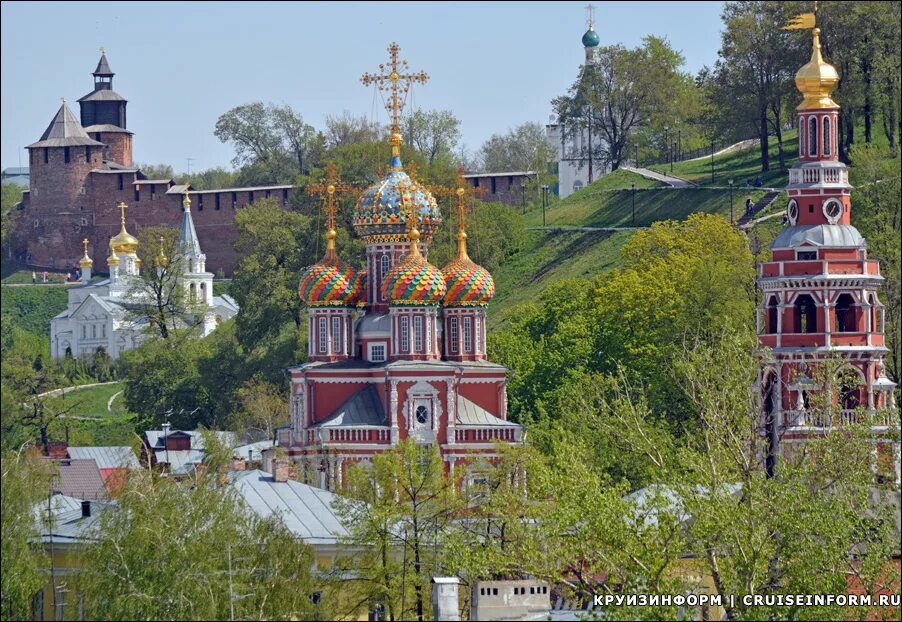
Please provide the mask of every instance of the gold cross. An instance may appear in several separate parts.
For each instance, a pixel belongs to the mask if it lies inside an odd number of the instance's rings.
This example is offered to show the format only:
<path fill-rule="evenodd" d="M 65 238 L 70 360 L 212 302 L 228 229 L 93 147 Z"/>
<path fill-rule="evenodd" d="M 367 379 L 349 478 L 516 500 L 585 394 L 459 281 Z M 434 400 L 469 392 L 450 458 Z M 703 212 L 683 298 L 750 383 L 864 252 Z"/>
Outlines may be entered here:
<path fill-rule="evenodd" d="M 121 211 L 121 222 L 124 227 L 125 224 L 125 211 L 128 206 L 125 202 L 120 202 L 118 205 Z"/>
<path fill-rule="evenodd" d="M 83 238 L 84 251 L 86 257 L 88 255 L 88 251 L 89 241 L 86 237 L 84 240 Z"/>
<path fill-rule="evenodd" d="M 366 86 L 377 84 L 380 91 L 390 91 L 390 96 L 385 105 L 392 119 L 392 133 L 400 135 L 400 119 L 408 91 L 413 83 L 425 84 L 430 77 L 424 72 L 406 73 L 408 69 L 408 64 L 406 60 L 399 60 L 400 47 L 393 41 L 387 49 L 390 57 L 388 65 L 384 64 L 379 65 L 380 74 L 364 73 L 361 77 L 361 82 Z"/>
<path fill-rule="evenodd" d="M 188 186 L 186 183 L 183 193 L 183 207 L 186 209 L 190 209 L 191 201 L 190 199 Z"/>
<path fill-rule="evenodd" d="M 310 196 L 318 195 L 324 200 L 327 219 L 327 231 L 335 229 L 335 224 L 337 211 L 337 207 L 335 203 L 335 195 L 349 192 L 355 190 L 353 185 L 341 183 L 338 177 L 336 168 L 333 162 L 329 161 L 326 167 L 326 175 L 324 183 L 308 184 L 307 191 Z"/>

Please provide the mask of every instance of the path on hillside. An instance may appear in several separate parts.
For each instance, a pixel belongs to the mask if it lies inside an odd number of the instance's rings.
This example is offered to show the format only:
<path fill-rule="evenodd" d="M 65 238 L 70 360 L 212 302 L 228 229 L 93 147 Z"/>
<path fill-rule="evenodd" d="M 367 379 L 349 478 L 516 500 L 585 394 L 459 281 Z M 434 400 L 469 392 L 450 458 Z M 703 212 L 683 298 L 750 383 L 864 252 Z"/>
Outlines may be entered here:
<path fill-rule="evenodd" d="M 615 227 L 602 227 L 580 226 L 537 226 L 535 227 L 526 227 L 530 231 L 549 231 L 570 232 L 574 231 L 579 232 L 608 232 L 631 231 L 641 229 L 647 229 L 647 226 Z"/>
<path fill-rule="evenodd" d="M 112 413 L 112 406 L 113 402 L 119 395 L 123 394 L 124 391 L 119 391 L 111 396 L 107 402 L 107 406 L 108 412 Z"/>
<path fill-rule="evenodd" d="M 118 380 L 116 381 L 104 382 L 70 386 L 52 390 L 37 395 L 36 397 L 53 397 L 75 391 L 100 386 L 115 384 L 122 382 Z"/>
<path fill-rule="evenodd" d="M 673 188 L 694 188 L 696 185 L 685 180 L 656 172 L 646 168 L 638 168 L 622 166 L 621 169 L 631 172 L 650 179 L 664 183 Z"/>
<path fill-rule="evenodd" d="M 715 157 L 723 155 L 748 148 L 759 143 L 759 139 L 747 139 L 728 146 L 714 153 Z M 686 160 L 678 160 L 678 162 L 688 162 L 711 158 L 711 154 L 707 154 L 698 157 Z"/>

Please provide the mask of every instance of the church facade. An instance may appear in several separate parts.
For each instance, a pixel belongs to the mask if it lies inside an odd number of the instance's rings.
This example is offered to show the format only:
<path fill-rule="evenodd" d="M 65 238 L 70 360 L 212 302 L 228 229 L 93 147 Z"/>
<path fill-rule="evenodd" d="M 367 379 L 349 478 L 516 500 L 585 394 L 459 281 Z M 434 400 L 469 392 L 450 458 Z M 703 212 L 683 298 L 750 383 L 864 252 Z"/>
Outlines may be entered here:
<path fill-rule="evenodd" d="M 383 80 L 391 94 L 388 105 L 392 114 L 392 158 L 385 176 L 364 191 L 356 202 L 353 224 L 356 235 L 366 243 L 366 269 L 357 271 L 339 257 L 335 244 L 335 182 L 327 185 L 327 250 L 323 259 L 304 274 L 298 292 L 309 308 L 308 362 L 289 369 L 291 384 L 291 426 L 278 434 L 278 441 L 298 467 L 303 481 L 332 490 L 340 488 L 348 466 L 387 451 L 404 439 L 438 446 L 449 473 L 497 456 L 497 443 L 517 443 L 523 439 L 523 427 L 506 419 L 506 367 L 487 361 L 485 311 L 495 289 L 491 275 L 467 256 L 465 225 L 468 184 L 461 178 L 457 192 L 459 219 L 457 258 L 441 269 L 427 262 L 429 243 L 443 220 L 434 196 L 405 171 L 400 156 L 401 137 L 399 119 L 405 80 L 426 80 L 425 74 L 404 74 L 395 43 L 389 49 L 393 61 L 386 76 L 369 76 L 371 82 Z"/>
<path fill-rule="evenodd" d="M 874 440 L 875 464 L 891 465 L 899 481 L 899 442 L 892 439 L 895 385 L 885 374 L 884 307 L 876 294 L 883 281 L 878 261 L 868 258 L 866 241 L 851 223 L 851 191 L 847 166 L 838 160 L 837 137 L 839 107 L 830 96 L 839 79 L 836 69 L 822 59 L 818 28 L 814 28 L 811 60 L 797 72 L 795 82 L 804 99 L 797 109 L 800 161 L 790 169 L 786 226 L 772 243 L 772 260 L 761 265 L 758 283 L 763 296 L 758 312 L 759 341 L 767 355 L 762 357 L 758 380 L 760 429 L 769 441 L 767 468 L 772 471 L 780 457 L 790 455 L 808 441 L 842 425 L 863 424 L 869 427 Z"/>
<path fill-rule="evenodd" d="M 82 284 L 67 289 L 68 299 L 67 309 L 51 319 L 50 329 L 51 355 L 55 358 L 92 356 L 101 349 L 116 360 L 124 351 L 140 346 L 150 328 L 147 318 L 140 315 L 140 297 L 149 295 L 139 284 L 141 261 L 137 254 L 139 243 L 125 228 L 125 203 L 120 203 L 121 220 L 119 233 L 109 240 L 110 255 L 106 259 L 110 277 L 92 282 L 93 261 L 89 255 L 89 239 L 83 239 L 84 254 L 79 262 Z M 182 219 L 177 246 L 179 262 L 170 262 L 172 268 L 181 271 L 177 278 L 180 286 L 185 288 L 185 296 L 203 337 L 213 331 L 220 321 L 233 317 L 238 312 L 238 305 L 230 296 L 213 296 L 213 274 L 205 270 L 206 258 L 200 247 L 190 210 L 190 199 L 186 192 L 183 202 Z"/>
<path fill-rule="evenodd" d="M 78 100 L 81 118 L 76 118 L 64 101 L 39 141 L 29 145 L 29 187 L 24 193 L 15 236 L 14 254 L 18 262 L 40 268 L 71 270 L 81 259 L 83 238 L 87 238 L 92 248 L 106 248 L 119 229 L 119 215 L 115 205 L 126 201 L 131 207 L 131 220 L 138 229 L 145 226 L 179 226 L 182 218 L 182 196 L 187 189 L 193 204 L 197 235 L 207 252 L 207 267 L 212 271 L 230 274 L 236 259 L 233 244 L 237 234 L 234 224 L 235 212 L 259 199 L 272 198 L 286 206 L 297 189 L 288 185 L 236 188 L 200 191 L 177 184 L 172 179 L 149 179 L 133 162 L 133 133 L 127 129 L 127 100 L 112 89 L 114 76 L 106 55 L 103 51 L 94 73 L 94 89 Z M 109 266 L 99 257 L 94 272 L 108 272 Z"/>

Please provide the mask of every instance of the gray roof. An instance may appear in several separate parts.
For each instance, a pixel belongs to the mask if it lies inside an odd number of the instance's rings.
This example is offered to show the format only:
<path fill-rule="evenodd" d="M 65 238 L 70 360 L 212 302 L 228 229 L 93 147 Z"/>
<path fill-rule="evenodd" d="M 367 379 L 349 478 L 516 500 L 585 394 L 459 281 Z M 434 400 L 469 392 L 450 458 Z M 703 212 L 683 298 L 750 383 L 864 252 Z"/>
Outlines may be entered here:
<path fill-rule="evenodd" d="M 168 433 L 172 435 L 178 432 L 191 436 L 191 445 L 193 449 L 204 449 L 202 430 L 187 431 L 172 429 Z M 149 430 L 144 433 L 151 448 L 164 448 L 163 441 L 164 432 L 161 430 Z M 229 431 L 214 431 L 221 442 L 229 447 L 235 447 L 237 444 L 236 433 Z"/>
<path fill-rule="evenodd" d="M 465 173 L 462 177 L 466 179 L 494 177 L 513 176 L 535 176 L 538 172 L 528 170 L 526 171 L 517 171 L 495 172 L 473 173 Z"/>
<path fill-rule="evenodd" d="M 518 424 L 504 420 L 490 413 L 467 398 L 458 394 L 457 407 L 457 423 L 463 425 L 492 426 L 518 427 Z"/>
<path fill-rule="evenodd" d="M 360 319 L 355 328 L 358 335 L 363 336 L 376 336 L 381 335 L 390 336 L 390 319 L 388 314 L 367 313 Z"/>
<path fill-rule="evenodd" d="M 79 102 L 90 101 L 127 101 L 126 99 L 111 89 L 98 89 L 78 99 Z"/>
<path fill-rule="evenodd" d="M 131 131 L 112 124 L 96 124 L 84 128 L 86 132 L 91 133 L 101 132 L 110 133 L 119 133 L 134 134 Z"/>
<path fill-rule="evenodd" d="M 369 384 L 367 386 L 357 391 L 340 407 L 326 419 L 314 427 L 369 426 L 383 426 L 388 423 L 383 405 L 375 385 Z"/>
<path fill-rule="evenodd" d="M 54 492 L 82 499 L 93 500 L 98 500 L 106 498 L 107 494 L 97 463 L 92 459 L 65 459 L 61 460 L 44 459 L 55 464 L 55 472 L 51 486 Z"/>
<path fill-rule="evenodd" d="M 226 294 L 224 294 L 213 297 L 213 307 L 215 308 L 220 307 L 228 311 L 236 313 L 239 311 L 239 305 L 232 297 Z"/>
<path fill-rule="evenodd" d="M 176 475 L 180 475 L 187 474 L 193 471 L 195 466 L 203 463 L 205 453 L 202 449 L 177 450 L 155 449 L 154 452 L 157 464 L 166 464 L 170 473 Z"/>
<path fill-rule="evenodd" d="M 109 469 L 120 468 L 137 469 L 141 466 L 132 448 L 127 446 L 110 446 L 92 447 L 94 446 L 74 447 L 69 446 L 68 451 L 69 457 L 73 459 L 90 459 L 94 460 L 100 469 Z"/>
<path fill-rule="evenodd" d="M 48 502 L 45 500 L 33 505 L 35 523 L 43 543 L 63 544 L 90 541 L 96 539 L 96 529 L 102 511 L 116 506 L 114 502 L 102 502 L 91 500 L 91 516 L 87 517 L 82 516 L 82 499 L 54 493 L 50 501 L 50 512 L 48 517 Z"/>
<path fill-rule="evenodd" d="M 782 230 L 770 247 L 773 249 L 794 248 L 806 246 L 852 248 L 863 248 L 867 245 L 864 239 L 855 227 L 848 225 L 836 225 L 822 224 L 820 225 L 803 225 L 788 227 Z"/>
<path fill-rule="evenodd" d="M 191 190 L 192 194 L 220 193 L 233 192 L 266 191 L 264 190 L 280 190 L 297 188 L 293 185 L 288 184 L 286 185 L 258 186 L 248 187 L 225 188 L 202 190 Z"/>
<path fill-rule="evenodd" d="M 38 142 L 32 144 L 25 148 L 81 146 L 103 146 L 103 144 L 90 138 L 80 123 L 74 116 L 64 101 L 58 111 Z"/>
<path fill-rule="evenodd" d="M 262 458 L 262 452 L 265 450 L 275 446 L 274 440 L 268 439 L 244 445 L 234 448 L 233 455 L 249 460 L 257 460 Z"/>
<path fill-rule="evenodd" d="M 106 56 L 104 52 L 102 53 L 97 66 L 93 73 L 94 76 L 111 76 L 115 75 L 112 71 L 110 67 Z"/>
<path fill-rule="evenodd" d="M 339 538 L 349 536 L 348 531 L 341 523 L 332 506 L 336 494 L 292 480 L 280 483 L 274 482 L 271 475 L 259 470 L 237 472 L 232 484 L 249 508 L 262 518 L 278 516 L 289 531 L 308 544 L 317 545 L 335 545 Z"/>
<path fill-rule="evenodd" d="M 177 246 L 179 252 L 184 255 L 196 257 L 202 254 L 199 242 L 189 207 L 183 208 L 183 214 Z"/>

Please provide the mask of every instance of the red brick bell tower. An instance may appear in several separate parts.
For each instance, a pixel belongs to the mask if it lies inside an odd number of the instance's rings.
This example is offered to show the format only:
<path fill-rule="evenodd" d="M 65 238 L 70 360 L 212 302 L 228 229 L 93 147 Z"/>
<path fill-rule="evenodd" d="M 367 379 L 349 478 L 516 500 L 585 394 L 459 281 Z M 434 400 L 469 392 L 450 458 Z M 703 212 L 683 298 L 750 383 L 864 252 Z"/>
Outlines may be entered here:
<path fill-rule="evenodd" d="M 762 264 L 758 284 L 763 294 L 758 316 L 759 342 L 770 354 L 762 357 L 758 380 L 761 430 L 768 440 L 767 468 L 772 474 L 782 456 L 787 456 L 805 441 L 843 425 L 866 422 L 874 434 L 876 451 L 894 462 L 898 480 L 899 448 L 886 434 L 893 424 L 894 383 L 885 376 L 884 307 L 876 294 L 883 281 L 878 262 L 867 257 L 866 241 L 852 225 L 848 167 L 837 159 L 837 124 L 839 107 L 830 96 L 839 79 L 836 69 L 822 59 L 818 28 L 813 28 L 812 59 L 797 72 L 795 82 L 804 99 L 798 108 L 799 162 L 789 171 L 787 225 L 772 245 L 772 261 Z M 820 404 L 816 397 L 828 398 L 830 407 Z M 829 395 L 825 392 L 826 384 L 832 385 Z"/>

